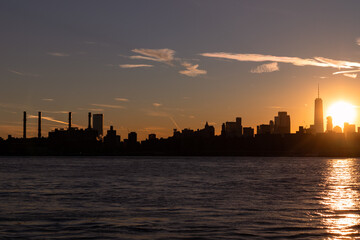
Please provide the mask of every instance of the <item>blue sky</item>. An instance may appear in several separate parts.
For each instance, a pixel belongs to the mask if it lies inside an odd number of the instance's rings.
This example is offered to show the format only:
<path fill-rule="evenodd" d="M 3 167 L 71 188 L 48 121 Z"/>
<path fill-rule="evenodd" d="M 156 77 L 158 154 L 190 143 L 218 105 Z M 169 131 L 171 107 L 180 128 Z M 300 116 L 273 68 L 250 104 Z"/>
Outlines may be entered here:
<path fill-rule="evenodd" d="M 125 139 L 128 131 L 138 131 L 141 139 L 153 132 L 165 137 L 171 134 L 173 128 L 202 128 L 206 120 L 215 125 L 218 134 L 222 122 L 234 120 L 238 116 L 243 117 L 244 125 L 254 127 L 259 124 L 266 123 L 281 109 L 291 114 L 292 132 L 300 125 L 308 126 L 313 123 L 313 103 L 319 82 L 325 108 L 338 99 L 360 105 L 357 90 L 360 86 L 358 73 L 360 58 L 359 1 L 146 1 L 0 1 L 0 77 L 2 86 L 0 90 L 0 136 L 5 138 L 9 134 L 21 136 L 22 111 L 26 110 L 31 115 L 36 115 L 37 111 L 43 111 L 43 115 L 51 119 L 67 122 L 66 112 L 73 111 L 74 124 L 86 127 L 87 112 L 104 113 L 105 128 L 113 125 Z M 44 121 L 44 131 L 66 125 L 53 121 Z M 29 119 L 29 136 L 36 134 L 36 119 Z"/>

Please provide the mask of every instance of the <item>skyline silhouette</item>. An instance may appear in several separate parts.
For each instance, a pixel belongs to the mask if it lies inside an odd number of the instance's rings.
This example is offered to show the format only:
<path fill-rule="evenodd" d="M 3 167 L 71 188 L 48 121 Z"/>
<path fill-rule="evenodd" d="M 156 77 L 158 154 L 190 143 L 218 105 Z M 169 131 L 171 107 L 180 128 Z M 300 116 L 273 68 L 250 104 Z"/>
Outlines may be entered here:
<path fill-rule="evenodd" d="M 278 116 L 274 116 L 274 120 L 270 120 L 268 125 L 264 124 L 257 125 L 255 129 L 249 126 L 243 127 L 241 117 L 236 117 L 236 122 L 228 122 L 222 123 L 220 134 L 216 134 L 214 126 L 210 126 L 213 128 L 212 135 L 226 135 L 233 137 L 242 137 L 244 134 L 244 127 L 246 133 L 251 135 L 268 133 L 271 134 L 289 134 L 293 133 L 291 130 L 291 124 L 290 115 L 288 115 L 286 111 L 279 111 Z M 356 132 L 356 125 L 345 121 L 343 126 L 333 125 L 332 116 L 326 116 L 326 130 L 324 127 L 323 101 L 320 97 L 320 88 L 318 84 L 318 94 L 314 102 L 314 118 L 313 123 L 309 127 L 305 126 L 297 126 L 297 132 L 299 132 L 314 134 L 328 132 L 335 132 L 339 133 L 352 132 Z M 104 123 L 104 113 L 99 113 L 93 114 L 89 111 L 88 116 L 88 120 L 87 129 L 94 129 L 98 138 L 103 139 L 104 135 L 103 133 Z M 37 120 L 38 123 L 37 128 L 38 133 L 37 138 L 43 137 L 41 133 L 42 125 L 42 114 L 39 110 Z M 27 138 L 27 112 L 23 111 L 23 138 Z M 72 112 L 68 112 L 68 130 L 72 129 Z M 108 134 L 113 134 L 114 126 L 109 126 Z M 55 128 L 48 133 L 52 132 L 55 130 L 66 131 L 66 128 Z M 156 132 L 152 132 L 148 134 L 148 140 L 150 135 L 156 136 Z M 206 120 L 205 129 L 209 126 L 208 122 Z M 82 129 L 79 125 L 73 129 Z M 173 128 L 175 132 L 182 129 Z M 182 130 L 190 130 L 190 128 L 185 128 Z M 128 134 L 137 132 L 132 132 L 128 131 Z M 46 117 L 45 116 L 45 120 L 50 120 Z M 35 116 L 29 115 L 33 118 Z M 54 121 L 51 118 L 50 121 Z M 9 134 L 7 135 L 13 137 Z"/>
<path fill-rule="evenodd" d="M 104 135 L 103 130 L 104 115 L 88 113 L 88 128 L 72 127 L 72 112 L 68 112 L 68 128 L 56 128 L 50 131 L 47 136 L 42 135 L 42 113 L 38 111 L 38 138 L 27 138 L 27 114 L 24 110 L 23 119 L 23 138 L 15 138 L 10 135 L 5 141 L 0 138 L 0 155 L 7 155 L 201 155 L 223 155 L 286 156 L 340 156 L 351 157 L 360 156 L 360 127 L 356 130 L 355 124 L 344 123 L 343 132 L 339 126 L 333 126 L 332 118 L 327 116 L 326 130 L 324 130 L 322 100 L 319 95 L 319 88 L 318 95 L 315 100 L 314 123 L 308 128 L 299 125 L 297 133 L 291 133 L 291 117 L 285 111 L 279 111 L 277 116 L 267 124 L 258 125 L 255 129 L 247 126 L 243 126 L 241 117 L 236 117 L 235 122 L 227 121 L 222 124 L 221 135 L 215 135 L 215 128 L 206 122 L 203 128 L 195 130 L 189 128 L 179 129 L 174 128 L 172 136 L 158 138 L 155 133 L 150 133 L 145 140 L 139 140 L 136 131 L 129 132 L 126 138 L 119 135 L 112 125 Z"/>

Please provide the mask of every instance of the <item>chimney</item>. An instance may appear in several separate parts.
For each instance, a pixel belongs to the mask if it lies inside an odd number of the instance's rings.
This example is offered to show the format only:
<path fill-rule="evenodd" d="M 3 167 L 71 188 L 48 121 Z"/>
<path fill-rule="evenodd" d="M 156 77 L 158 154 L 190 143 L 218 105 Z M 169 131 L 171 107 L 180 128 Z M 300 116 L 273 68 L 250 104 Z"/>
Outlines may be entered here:
<path fill-rule="evenodd" d="M 26 119 L 27 121 L 26 116 L 26 111 L 24 111 L 23 116 L 23 138 L 26 139 Z"/>
<path fill-rule="evenodd" d="M 41 112 L 38 112 L 38 138 L 41 138 Z"/>
<path fill-rule="evenodd" d="M 91 129 L 91 112 L 89 112 L 88 115 L 88 129 Z"/>
<path fill-rule="evenodd" d="M 71 126 L 72 114 L 73 113 L 69 112 L 69 116 L 68 125 L 69 131 L 71 128 Z"/>

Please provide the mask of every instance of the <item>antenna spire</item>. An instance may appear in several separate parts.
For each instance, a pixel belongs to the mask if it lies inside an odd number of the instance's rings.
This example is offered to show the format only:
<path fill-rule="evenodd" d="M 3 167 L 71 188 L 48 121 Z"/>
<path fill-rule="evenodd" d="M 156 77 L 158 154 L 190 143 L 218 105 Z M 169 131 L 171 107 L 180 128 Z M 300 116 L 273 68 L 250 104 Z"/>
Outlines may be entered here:
<path fill-rule="evenodd" d="M 318 84 L 318 99 L 319 97 L 319 82 Z"/>

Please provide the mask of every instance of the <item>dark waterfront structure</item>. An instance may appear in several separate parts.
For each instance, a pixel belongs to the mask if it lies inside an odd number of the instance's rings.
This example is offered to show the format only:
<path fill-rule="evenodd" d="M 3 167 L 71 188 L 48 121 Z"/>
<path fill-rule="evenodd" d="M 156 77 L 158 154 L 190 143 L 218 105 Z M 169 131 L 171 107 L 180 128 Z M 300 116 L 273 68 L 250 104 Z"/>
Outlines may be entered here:
<path fill-rule="evenodd" d="M 26 126 L 27 122 L 26 124 L 27 118 L 26 111 L 24 111 L 23 114 L 23 138 L 26 139 Z"/>
<path fill-rule="evenodd" d="M 88 114 L 88 129 L 91 129 L 91 123 L 92 115 L 90 111 Z"/>
<path fill-rule="evenodd" d="M 41 112 L 38 112 L 38 138 L 41 138 Z"/>

